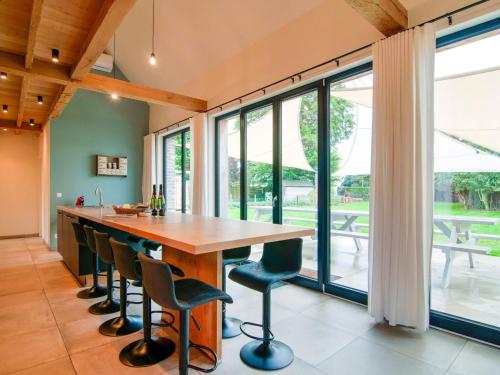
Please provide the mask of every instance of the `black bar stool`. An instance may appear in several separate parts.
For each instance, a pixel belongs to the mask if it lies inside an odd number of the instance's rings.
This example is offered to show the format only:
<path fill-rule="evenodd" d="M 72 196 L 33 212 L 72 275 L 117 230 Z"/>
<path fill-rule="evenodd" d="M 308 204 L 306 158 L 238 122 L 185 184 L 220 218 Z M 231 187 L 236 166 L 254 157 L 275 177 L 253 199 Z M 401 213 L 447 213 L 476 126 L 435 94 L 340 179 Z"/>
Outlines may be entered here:
<path fill-rule="evenodd" d="M 171 340 L 161 337 L 156 337 L 152 336 L 151 331 L 152 324 L 151 319 L 151 300 L 143 286 L 143 318 L 144 338 L 133 342 L 122 349 L 119 357 L 121 362 L 126 365 L 132 367 L 143 367 L 153 365 L 169 357 L 175 350 L 175 343 Z M 117 241 L 112 238 L 109 241 L 112 249 L 116 265 L 121 277 L 135 281 L 141 281 L 142 277 L 141 266 L 137 257 L 137 253 L 128 244 Z"/>
<path fill-rule="evenodd" d="M 100 325 L 99 332 L 104 335 L 113 337 L 126 335 L 140 330 L 143 326 L 141 321 L 133 317 L 127 317 L 127 307 L 128 303 L 127 298 L 127 279 L 120 274 L 120 302 L 119 306 L 120 312 L 120 316 L 106 321 Z M 96 248 L 100 258 L 106 263 L 111 264 L 115 263 L 112 249 L 109 240 L 111 235 L 102 232 L 94 231 L 94 233 Z M 140 293 L 131 293 L 135 295 Z"/>
<path fill-rule="evenodd" d="M 217 354 L 206 346 L 195 344 L 190 342 L 189 323 L 191 310 L 196 307 L 215 300 L 220 300 L 226 303 L 232 303 L 232 298 L 226 293 L 201 281 L 194 279 L 182 279 L 174 282 L 170 266 L 166 263 L 152 258 L 140 253 L 139 258 L 142 267 L 144 288 L 154 301 L 163 307 L 179 311 L 180 320 L 179 325 L 179 375 L 188 375 L 188 367 L 203 372 L 210 372 L 215 370 L 218 364 Z M 193 365 L 189 364 L 189 347 L 195 347 L 204 352 L 211 354 L 214 364 L 212 368 L 206 369 Z"/>
<path fill-rule="evenodd" d="M 98 261 L 97 254 L 94 250 L 89 248 L 88 245 L 85 232 L 83 228 L 83 225 L 77 222 L 71 222 L 73 227 L 76 240 L 79 246 L 87 247 L 91 252 L 91 260 L 93 275 L 93 283 L 92 287 L 82 290 L 78 292 L 77 297 L 83 299 L 88 299 L 97 298 L 106 295 L 106 289 L 100 286 L 98 282 Z"/>
<path fill-rule="evenodd" d="M 244 345 L 240 351 L 240 357 L 244 363 L 251 367 L 263 370 L 276 370 L 288 366 L 294 359 L 293 351 L 289 346 L 279 341 L 275 340 L 270 328 L 271 290 L 276 283 L 295 277 L 300 273 L 302 258 L 302 238 L 292 239 L 264 244 L 264 249 L 261 261 L 242 265 L 231 270 L 229 274 L 229 278 L 247 287 L 263 293 L 263 324 L 259 324 L 247 322 L 242 323 L 241 328 L 242 333 L 255 340 Z M 244 329 L 246 325 L 262 327 L 263 331 L 263 338 L 257 337 L 248 334 Z"/>
<path fill-rule="evenodd" d="M 120 310 L 120 304 L 113 300 L 113 267 L 114 261 L 112 257 L 110 258 L 106 251 L 102 251 L 102 247 L 97 247 L 93 228 L 87 225 L 83 226 L 87 240 L 88 248 L 97 254 L 99 259 L 106 264 L 107 295 L 106 299 L 90 306 L 88 311 L 92 314 L 97 315 L 104 315 L 114 313 Z"/>
<path fill-rule="evenodd" d="M 152 251 L 156 251 L 160 249 L 161 245 L 160 243 L 154 241 L 142 239 L 141 239 L 138 237 L 134 236 L 132 237 L 137 237 L 135 238 L 140 240 L 138 241 L 134 240 L 133 242 L 135 242 L 139 244 L 141 240 L 143 241 L 142 244 L 142 248 L 145 254 L 149 256 L 151 252 Z M 133 281 L 132 285 L 140 287 L 142 286 L 142 280 L 138 280 L 140 281 Z M 133 249 L 139 252 L 140 251 L 137 247 L 137 249 Z M 129 236 L 130 240 L 131 236 Z"/>
<path fill-rule="evenodd" d="M 223 251 L 222 268 L 223 272 L 222 285 L 222 290 L 226 293 L 226 266 L 234 264 L 238 264 L 243 262 L 247 260 L 250 255 L 251 251 L 251 246 L 246 246 L 244 247 L 236 248 Z M 226 308 L 225 303 L 222 303 L 222 338 L 225 339 L 235 337 L 241 334 L 240 326 L 242 322 L 241 320 L 233 317 L 226 317 Z"/>

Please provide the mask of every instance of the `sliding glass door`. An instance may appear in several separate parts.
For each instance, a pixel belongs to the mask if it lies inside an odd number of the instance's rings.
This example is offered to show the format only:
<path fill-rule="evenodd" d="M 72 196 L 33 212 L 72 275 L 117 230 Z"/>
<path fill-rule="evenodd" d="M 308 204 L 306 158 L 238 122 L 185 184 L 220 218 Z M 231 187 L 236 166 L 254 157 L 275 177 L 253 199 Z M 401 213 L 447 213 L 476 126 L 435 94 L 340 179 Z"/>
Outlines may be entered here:
<path fill-rule="evenodd" d="M 163 164 L 163 184 L 167 210 L 172 211 L 177 211 L 185 213 L 191 211 L 190 196 L 191 187 L 190 168 L 191 159 L 190 156 L 190 132 L 188 127 L 179 131 L 164 137 L 163 142 L 164 157 Z"/>

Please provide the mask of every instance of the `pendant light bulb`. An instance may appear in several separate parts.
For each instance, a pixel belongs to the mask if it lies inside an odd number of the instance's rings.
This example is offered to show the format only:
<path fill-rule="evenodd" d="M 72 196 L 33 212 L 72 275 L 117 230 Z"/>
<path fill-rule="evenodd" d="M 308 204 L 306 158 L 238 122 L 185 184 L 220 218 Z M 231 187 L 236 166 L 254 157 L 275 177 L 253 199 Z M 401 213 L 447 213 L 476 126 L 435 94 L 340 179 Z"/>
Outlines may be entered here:
<path fill-rule="evenodd" d="M 155 54 L 152 52 L 150 56 L 149 61 L 150 65 L 156 65 L 157 60 L 156 59 Z"/>

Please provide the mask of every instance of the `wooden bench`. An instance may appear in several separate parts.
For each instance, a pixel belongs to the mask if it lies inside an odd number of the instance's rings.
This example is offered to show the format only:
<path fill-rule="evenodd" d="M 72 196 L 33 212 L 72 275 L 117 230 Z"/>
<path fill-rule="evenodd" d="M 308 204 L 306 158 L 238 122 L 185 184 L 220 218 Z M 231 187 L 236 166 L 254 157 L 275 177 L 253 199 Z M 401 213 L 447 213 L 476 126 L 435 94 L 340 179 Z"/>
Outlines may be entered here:
<path fill-rule="evenodd" d="M 474 269 L 472 254 L 488 255 L 491 250 L 487 247 L 483 246 L 479 246 L 473 243 L 469 242 L 463 243 L 434 243 L 433 248 L 439 249 L 445 253 L 446 257 L 446 261 L 443 273 L 442 282 L 442 288 L 447 288 L 449 284 L 450 272 L 451 264 L 453 259 L 452 252 L 464 252 L 468 253 L 470 267 Z"/>

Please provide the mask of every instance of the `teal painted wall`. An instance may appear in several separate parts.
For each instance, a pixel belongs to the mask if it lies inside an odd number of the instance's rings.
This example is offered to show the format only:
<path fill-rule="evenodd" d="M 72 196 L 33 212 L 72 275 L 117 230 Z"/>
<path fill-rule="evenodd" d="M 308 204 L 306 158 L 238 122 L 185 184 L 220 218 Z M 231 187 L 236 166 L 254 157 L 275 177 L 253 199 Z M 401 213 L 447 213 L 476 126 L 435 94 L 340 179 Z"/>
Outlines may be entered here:
<path fill-rule="evenodd" d="M 149 120 L 149 107 L 147 103 L 121 98 L 117 101 L 112 101 L 108 95 L 83 90 L 79 90 L 59 118 L 51 122 L 51 167 L 51 247 L 56 248 L 56 205 L 72 205 L 78 196 L 85 195 L 85 205 L 98 205 L 98 198 L 94 193 L 97 184 L 101 187 L 105 204 L 135 203 L 142 200 L 141 186 L 142 182 L 143 136 L 148 134 Z M 96 154 L 128 157 L 128 177 L 96 176 Z M 55 197 L 58 192 L 62 193 L 62 198 Z"/>

